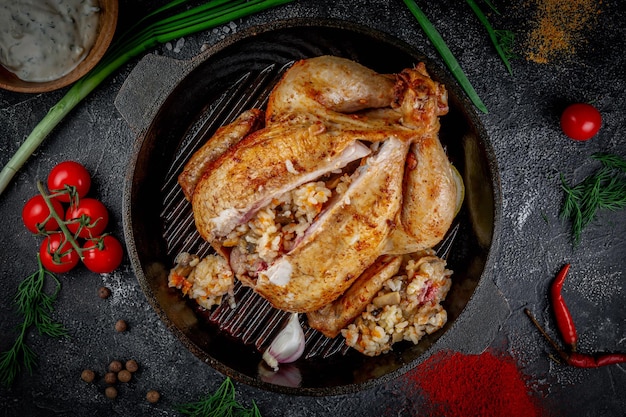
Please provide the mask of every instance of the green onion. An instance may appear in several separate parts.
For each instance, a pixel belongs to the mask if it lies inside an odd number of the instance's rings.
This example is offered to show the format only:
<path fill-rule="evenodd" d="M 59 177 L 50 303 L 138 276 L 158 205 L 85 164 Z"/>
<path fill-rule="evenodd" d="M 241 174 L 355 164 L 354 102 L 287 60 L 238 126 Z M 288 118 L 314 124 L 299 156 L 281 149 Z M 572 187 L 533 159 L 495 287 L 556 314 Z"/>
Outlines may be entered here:
<path fill-rule="evenodd" d="M 455 58 L 443 39 L 439 33 L 416 3 L 412 0 L 404 0 L 405 4 L 413 14 L 427 36 L 430 40 L 453 75 L 457 80 L 474 105 L 484 113 L 488 113 L 488 110 L 476 92 Z"/>
<path fill-rule="evenodd" d="M 71 111 L 80 102 L 110 75 L 130 60 L 160 43 L 164 43 L 227 23 L 233 20 L 273 7 L 294 1 L 295 0 L 210 0 L 203 4 L 157 21 L 151 22 L 167 11 L 188 1 L 189 0 L 174 0 L 146 16 L 120 37 L 118 41 L 111 46 L 99 64 L 71 87 L 68 91 L 34 128 L 24 142 L 0 172 L 0 194 L 2 194 L 14 176 L 32 154 L 52 131 Z"/>
<path fill-rule="evenodd" d="M 499 15 L 501 14 L 495 6 L 490 0 L 484 0 L 485 4 L 487 4 L 489 8 L 497 14 Z"/>
<path fill-rule="evenodd" d="M 514 38 L 513 33 L 510 31 L 494 30 L 487 18 L 476 3 L 472 0 L 466 0 L 466 1 L 477 17 L 480 22 L 485 28 L 498 54 L 505 65 L 508 71 L 512 76 L 513 72 L 509 60 L 513 55 L 511 51 Z"/>

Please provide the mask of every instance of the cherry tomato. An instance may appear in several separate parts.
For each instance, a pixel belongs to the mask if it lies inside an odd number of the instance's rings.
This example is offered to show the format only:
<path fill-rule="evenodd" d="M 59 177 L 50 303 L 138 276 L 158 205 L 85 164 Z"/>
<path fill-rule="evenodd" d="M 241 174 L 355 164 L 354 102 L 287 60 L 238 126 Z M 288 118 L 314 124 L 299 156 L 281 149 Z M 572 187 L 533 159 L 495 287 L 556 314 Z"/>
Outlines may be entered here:
<path fill-rule="evenodd" d="M 78 197 L 83 198 L 87 193 L 91 185 L 91 176 L 85 167 L 78 162 L 70 161 L 65 161 L 56 165 L 50 172 L 47 179 L 47 185 L 50 192 L 54 192 L 64 190 L 66 185 L 75 187 Z M 57 197 L 61 202 L 70 202 L 70 196 L 65 194 Z"/>
<path fill-rule="evenodd" d="M 566 135 L 572 139 L 580 141 L 585 141 L 596 135 L 600 128 L 602 123 L 602 118 L 600 113 L 596 108 L 589 104 L 583 103 L 575 103 L 567 107 L 561 115 L 560 123 L 563 131 Z"/>
<path fill-rule="evenodd" d="M 108 211 L 104 204 L 98 200 L 93 198 L 84 198 L 79 200 L 78 204 L 71 204 L 65 215 L 66 225 L 71 232 L 75 235 L 80 227 L 78 237 L 89 238 L 98 236 L 103 233 L 108 223 L 109 217 Z"/>
<path fill-rule="evenodd" d="M 114 236 L 107 235 L 99 239 L 88 240 L 83 246 L 83 264 L 91 271 L 97 273 L 109 273 L 118 268 L 122 261 L 123 257 L 123 249 L 121 244 Z"/>
<path fill-rule="evenodd" d="M 43 266 L 49 271 L 55 273 L 64 273 L 69 271 L 77 265 L 80 259 L 79 255 L 69 242 L 65 241 L 65 236 L 61 233 L 52 233 L 44 239 L 40 247 L 39 255 Z M 55 252 L 60 249 L 61 246 L 60 253 L 62 256 L 55 256 Z"/>
<path fill-rule="evenodd" d="M 34 233 L 38 233 L 41 231 L 53 231 L 59 229 L 59 224 L 54 218 L 50 217 L 50 211 L 43 197 L 39 194 L 33 197 L 26 202 L 22 210 L 22 219 L 27 229 Z M 52 197 L 51 202 L 55 212 L 62 220 L 63 216 L 63 208 L 60 202 Z"/>

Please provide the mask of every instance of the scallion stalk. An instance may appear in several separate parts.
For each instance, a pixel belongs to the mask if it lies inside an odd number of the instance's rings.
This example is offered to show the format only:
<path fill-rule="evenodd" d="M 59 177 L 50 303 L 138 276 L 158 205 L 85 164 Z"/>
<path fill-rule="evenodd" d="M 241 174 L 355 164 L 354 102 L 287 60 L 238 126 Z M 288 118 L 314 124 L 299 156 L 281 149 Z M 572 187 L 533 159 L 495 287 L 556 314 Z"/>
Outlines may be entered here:
<path fill-rule="evenodd" d="M 404 0 L 404 2 L 416 19 L 424 32 L 440 55 L 450 71 L 457 80 L 469 98 L 476 107 L 484 113 L 488 113 L 487 108 L 478 95 L 445 42 L 437 30 L 419 7 L 414 0 Z"/>
<path fill-rule="evenodd" d="M 188 1 L 189 0 L 174 0 L 144 17 L 112 45 L 98 65 L 82 78 L 75 83 L 34 128 L 13 156 L 2 169 L 0 173 L 0 194 L 2 194 L 16 173 L 58 124 L 88 95 L 110 75 L 130 60 L 160 43 L 164 43 L 227 23 L 234 20 L 295 0 L 210 0 L 203 4 L 150 23 L 153 19 L 157 19 L 166 12 Z"/>

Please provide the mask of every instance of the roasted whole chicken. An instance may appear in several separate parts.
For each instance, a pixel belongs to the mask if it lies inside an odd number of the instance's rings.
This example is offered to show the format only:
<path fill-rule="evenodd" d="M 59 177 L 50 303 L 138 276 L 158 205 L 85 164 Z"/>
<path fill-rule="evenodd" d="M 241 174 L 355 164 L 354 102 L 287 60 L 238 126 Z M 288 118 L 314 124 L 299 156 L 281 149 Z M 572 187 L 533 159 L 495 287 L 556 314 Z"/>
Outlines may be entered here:
<path fill-rule="evenodd" d="M 348 59 L 331 56 L 321 56 L 296 62 L 284 75 L 272 91 L 265 111 L 255 109 L 247 110 L 231 123 L 222 127 L 192 157 L 179 177 L 179 183 L 192 206 L 197 230 L 227 262 L 236 278 L 266 299 L 275 307 L 286 311 L 311 313 L 312 322 L 331 323 L 324 333 L 333 337 L 375 297 L 385 277 L 398 270 L 401 257 L 431 248 L 440 242 L 450 227 L 459 208 L 462 183 L 438 139 L 439 117 L 448 112 L 446 88 L 430 78 L 423 63 L 394 74 L 380 74 Z"/>

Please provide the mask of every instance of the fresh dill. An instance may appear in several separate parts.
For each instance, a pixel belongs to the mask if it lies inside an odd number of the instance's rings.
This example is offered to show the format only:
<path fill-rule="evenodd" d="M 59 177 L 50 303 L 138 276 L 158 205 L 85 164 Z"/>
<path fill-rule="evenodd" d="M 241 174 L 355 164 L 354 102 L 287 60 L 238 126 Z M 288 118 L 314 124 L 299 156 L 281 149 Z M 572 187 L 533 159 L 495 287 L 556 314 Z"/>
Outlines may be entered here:
<path fill-rule="evenodd" d="M 175 407 L 178 412 L 184 415 L 194 417 L 220 417 L 224 416 L 243 417 L 261 417 L 261 414 L 255 402 L 252 400 L 252 408 L 247 408 L 237 401 L 235 397 L 235 388 L 231 379 L 227 377 L 215 392 L 207 395 L 196 402 L 181 404 Z"/>
<path fill-rule="evenodd" d="M 514 37 L 514 33 L 509 30 L 495 30 L 490 23 L 486 16 L 477 4 L 472 0 L 466 0 L 466 1 L 480 22 L 486 29 L 491 41 L 504 64 L 510 74 L 513 75 L 510 59 L 514 58 L 515 54 L 513 53 Z M 497 11 L 491 3 L 487 3 L 493 10 Z"/>
<path fill-rule="evenodd" d="M 11 386 L 13 382 L 24 367 L 31 375 L 37 363 L 37 354 L 26 343 L 26 337 L 29 330 L 33 326 L 38 330 L 39 334 L 57 338 L 67 336 L 67 331 L 61 323 L 54 321 L 50 315 L 54 310 L 54 303 L 60 289 L 61 285 L 56 276 L 43 267 L 38 256 L 38 271 L 30 275 L 19 284 L 14 301 L 18 313 L 22 318 L 22 323 L 17 327 L 18 334 L 11 348 L 0 354 L 0 383 L 7 388 Z M 47 294 L 45 290 L 46 278 L 53 278 L 55 289 L 51 295 Z"/>
<path fill-rule="evenodd" d="M 560 214 L 561 218 L 571 220 L 574 245 L 578 245 L 581 239 L 582 231 L 595 219 L 597 211 L 602 209 L 617 211 L 626 207 L 626 160 L 616 154 L 602 153 L 592 154 L 592 158 L 598 161 L 602 164 L 601 168 L 589 175 L 576 185 L 569 185 L 561 173 L 561 187 L 565 194 Z"/>

